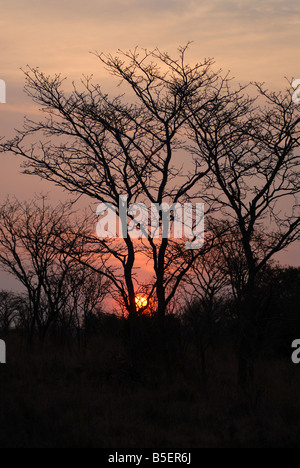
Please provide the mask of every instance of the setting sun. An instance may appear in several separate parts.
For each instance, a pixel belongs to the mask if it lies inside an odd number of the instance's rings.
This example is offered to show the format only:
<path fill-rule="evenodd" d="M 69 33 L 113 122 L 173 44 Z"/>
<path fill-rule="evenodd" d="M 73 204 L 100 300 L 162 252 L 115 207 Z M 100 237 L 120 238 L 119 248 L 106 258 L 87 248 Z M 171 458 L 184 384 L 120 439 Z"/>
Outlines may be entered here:
<path fill-rule="evenodd" d="M 136 305 L 138 310 L 144 308 L 146 308 L 148 304 L 148 300 L 146 296 L 141 294 L 138 294 L 135 299 Z"/>

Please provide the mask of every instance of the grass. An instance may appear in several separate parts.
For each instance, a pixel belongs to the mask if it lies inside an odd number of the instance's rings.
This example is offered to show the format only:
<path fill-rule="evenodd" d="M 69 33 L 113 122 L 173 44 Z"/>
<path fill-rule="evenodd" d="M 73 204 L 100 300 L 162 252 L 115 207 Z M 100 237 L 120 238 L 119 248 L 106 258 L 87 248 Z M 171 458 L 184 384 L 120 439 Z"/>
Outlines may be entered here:
<path fill-rule="evenodd" d="M 54 448 L 58 447 L 152 448 L 235 447 L 300 447 L 300 403 L 299 399 L 300 379 L 299 369 L 287 358 L 259 359 L 256 369 L 256 382 L 248 393 L 241 393 L 236 384 L 236 359 L 232 349 L 221 345 L 209 353 L 207 366 L 208 370 L 207 382 L 204 386 L 192 346 L 185 347 L 179 361 L 173 362 L 168 369 L 157 359 L 148 355 L 132 359 L 127 349 L 126 342 L 121 335 L 92 337 L 86 349 L 79 351 L 75 341 L 66 346 L 47 343 L 43 348 L 37 345 L 29 347 L 14 333 L 7 337 L 7 348 L 8 364 L 0 366 L 0 448 Z"/>

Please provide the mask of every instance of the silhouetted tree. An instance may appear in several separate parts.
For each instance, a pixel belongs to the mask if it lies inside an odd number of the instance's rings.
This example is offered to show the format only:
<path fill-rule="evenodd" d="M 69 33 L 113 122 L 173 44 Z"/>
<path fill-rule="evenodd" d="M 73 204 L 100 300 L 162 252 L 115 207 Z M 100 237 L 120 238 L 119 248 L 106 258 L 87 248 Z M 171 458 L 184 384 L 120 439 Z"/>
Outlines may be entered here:
<path fill-rule="evenodd" d="M 0 331 L 4 333 L 8 332 L 12 327 L 16 327 L 18 325 L 20 313 L 21 308 L 23 307 L 24 299 L 21 294 L 16 294 L 10 291 L 0 291 Z"/>
<path fill-rule="evenodd" d="M 45 119 L 38 122 L 27 120 L 23 131 L 19 132 L 15 139 L 1 146 L 3 151 L 10 151 L 26 159 L 25 172 L 52 181 L 71 192 L 85 195 L 102 203 L 111 203 L 119 216 L 120 195 L 126 196 L 128 204 L 139 202 L 156 204 L 160 208 L 164 202 L 171 204 L 187 201 L 194 188 L 209 168 L 199 160 L 196 165 L 187 151 L 184 164 L 178 161 L 178 152 L 184 150 L 187 143 L 186 122 L 195 109 L 189 110 L 189 102 L 197 95 L 197 109 L 203 113 L 211 100 L 218 74 L 212 71 L 212 60 L 206 60 L 192 67 L 185 63 L 185 48 L 181 48 L 177 59 L 172 59 L 169 55 L 158 50 L 120 53 L 115 57 L 101 54 L 97 55 L 108 71 L 128 85 L 132 94 L 125 103 L 122 95 L 110 97 L 88 78 L 82 82 L 82 91 L 74 87 L 70 94 L 62 91 L 63 80 L 59 74 L 52 78 L 35 69 L 26 70 L 26 93 L 43 108 Z M 170 268 L 169 238 L 157 239 L 149 229 L 139 231 L 146 236 L 140 241 L 136 240 L 131 229 L 139 223 L 133 223 L 127 236 L 116 240 L 98 239 L 98 247 L 101 251 L 101 270 L 111 282 L 115 290 L 114 295 L 120 295 L 130 315 L 136 316 L 136 291 L 139 287 L 135 266 L 138 252 L 144 252 L 151 257 L 154 278 L 152 288 L 156 298 L 158 315 L 162 317 L 174 297 L 183 278 L 191 266 L 196 255 L 193 251 L 186 264 L 182 262 L 174 268 Z M 131 212 L 121 227 L 122 232 L 134 216 Z M 41 141 L 32 145 L 26 143 L 33 138 Z M 163 209 L 157 210 L 161 223 L 163 218 Z"/>
<path fill-rule="evenodd" d="M 74 87 L 71 93 L 63 93 L 61 76 L 48 77 L 35 68 L 26 72 L 26 92 L 42 108 L 46 117 L 38 122 L 27 120 L 24 127 L 12 141 L 2 144 L 1 149 L 25 158 L 25 172 L 54 182 L 72 193 L 83 194 L 102 203 L 110 203 L 120 216 L 119 195 L 124 195 L 128 204 L 141 202 L 157 204 L 160 225 L 164 219 L 162 204 L 167 201 L 171 205 L 199 199 L 206 202 L 207 212 L 218 210 L 217 219 L 226 217 L 239 232 L 246 272 L 246 283 L 241 287 L 239 373 L 240 384 L 246 386 L 252 381 L 254 365 L 258 275 L 273 257 L 277 253 L 299 238 L 299 140 L 299 107 L 292 102 L 291 93 L 270 93 L 260 85 L 256 85 L 256 97 L 250 98 L 245 87 L 233 88 L 228 77 L 212 70 L 212 59 L 191 67 L 185 63 L 186 48 L 181 48 L 177 60 L 158 50 L 151 51 L 119 53 L 116 57 L 101 54 L 97 55 L 110 73 L 129 86 L 131 94 L 125 103 L 123 95 L 111 98 L 88 78 L 83 81 L 81 90 Z M 147 229 L 141 229 L 141 223 L 133 222 L 134 215 L 131 211 L 121 226 L 122 234 L 130 222 L 129 234 L 116 240 L 98 239 L 99 268 L 111 282 L 117 294 L 121 296 L 130 316 L 136 317 L 137 311 L 135 300 L 138 281 L 135 270 L 137 253 L 142 253 L 151 260 L 153 267 L 152 294 L 156 296 L 158 316 L 163 317 L 186 275 L 201 252 L 191 250 L 187 256 L 181 257 L 182 246 L 165 238 L 158 239 Z M 263 248 L 258 249 L 255 234 L 264 230 Z M 95 241 L 95 249 L 89 257 L 93 258 L 97 249 Z M 41 143 L 31 143 L 33 137 Z"/>
<path fill-rule="evenodd" d="M 257 98 L 249 98 L 241 88 L 234 93 L 227 83 L 220 83 L 214 97 L 203 111 L 199 113 L 196 100 L 195 111 L 189 121 L 199 161 L 205 160 L 210 167 L 203 196 L 208 203 L 212 203 L 239 229 L 247 271 L 247 283 L 244 289 L 243 306 L 241 310 L 241 328 L 239 362 L 239 379 L 242 386 L 246 386 L 253 380 L 253 366 L 255 354 L 256 304 L 255 300 L 258 274 L 274 255 L 298 239 L 300 222 L 299 213 L 299 144 L 300 130 L 299 107 L 292 102 L 290 90 L 285 93 L 272 93 L 267 91 L 260 85 L 256 85 Z M 254 233 L 264 229 L 264 247 L 257 252 Z M 195 148 L 191 149 L 195 156 Z"/>
<path fill-rule="evenodd" d="M 33 337 L 34 332 L 38 330 L 40 337 L 43 341 L 52 324 L 57 320 L 67 306 L 68 302 L 78 289 L 83 287 L 87 278 L 93 273 L 78 263 L 80 259 L 78 243 L 82 246 L 82 232 L 85 223 L 77 223 L 77 233 L 75 227 L 76 223 L 72 211 L 71 205 L 61 204 L 54 208 L 48 205 L 44 197 L 43 197 L 27 203 L 21 203 L 16 200 L 11 203 L 8 199 L 0 208 L 0 264 L 3 270 L 11 274 L 18 279 L 26 291 L 27 299 L 27 308 L 23 312 L 23 323 L 30 323 L 29 338 Z M 103 287 L 103 282 L 98 273 L 98 282 Z M 76 250 L 76 257 L 73 255 Z"/>
<path fill-rule="evenodd" d="M 299 310 L 300 302 L 299 297 L 300 275 L 300 269 L 292 267 L 282 267 L 279 265 L 273 264 L 260 273 L 259 278 L 259 284 L 257 288 L 257 294 L 262 306 L 260 321 L 258 329 L 260 336 L 260 347 L 263 352 L 265 350 L 272 355 L 279 353 L 289 354 L 291 343 L 300 332 L 300 325 Z"/>
<path fill-rule="evenodd" d="M 107 279 L 84 265 L 80 264 L 68 272 L 64 286 L 57 299 L 63 304 L 59 313 L 58 320 L 63 330 L 67 329 L 76 330 L 79 347 L 83 336 L 86 344 L 87 323 L 92 318 L 93 314 L 97 315 L 101 309 L 102 304 L 109 292 L 109 283 Z"/>

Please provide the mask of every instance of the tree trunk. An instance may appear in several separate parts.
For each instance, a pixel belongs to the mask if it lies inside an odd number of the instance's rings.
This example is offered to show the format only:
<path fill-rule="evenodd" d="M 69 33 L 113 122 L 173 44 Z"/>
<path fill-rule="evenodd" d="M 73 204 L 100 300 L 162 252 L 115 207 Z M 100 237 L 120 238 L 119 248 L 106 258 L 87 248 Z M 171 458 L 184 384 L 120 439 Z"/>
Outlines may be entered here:
<path fill-rule="evenodd" d="M 242 307 L 240 318 L 239 354 L 238 355 L 238 381 L 241 388 L 245 390 L 249 389 L 252 386 L 254 378 L 254 369 L 256 349 L 255 328 L 256 323 L 255 318 L 256 314 L 255 305 L 255 286 L 254 279 L 250 279 L 248 283 Z"/>
<path fill-rule="evenodd" d="M 163 317 L 165 317 L 166 309 L 165 290 L 163 285 L 157 287 L 157 299 L 158 303 L 157 310 L 157 315 L 163 322 Z"/>
<path fill-rule="evenodd" d="M 128 250 L 128 255 L 126 263 L 124 266 L 124 273 L 127 290 L 128 296 L 128 309 L 129 317 L 136 316 L 137 311 L 136 306 L 136 302 L 135 291 L 133 282 L 132 273 L 135 257 L 134 248 L 131 240 L 128 236 L 125 240 Z"/>

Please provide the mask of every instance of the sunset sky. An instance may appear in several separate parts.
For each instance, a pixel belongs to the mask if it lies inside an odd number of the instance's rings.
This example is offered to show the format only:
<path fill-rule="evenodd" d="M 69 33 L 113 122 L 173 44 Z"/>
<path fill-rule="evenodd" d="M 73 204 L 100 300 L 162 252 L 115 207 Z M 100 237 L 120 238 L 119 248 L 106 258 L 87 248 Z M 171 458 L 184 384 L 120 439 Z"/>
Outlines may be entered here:
<path fill-rule="evenodd" d="M 0 104 L 0 136 L 12 136 L 14 128 L 22 127 L 23 115 L 35 112 L 33 105 L 23 93 L 24 77 L 20 68 L 27 65 L 38 66 L 46 73 L 52 74 L 60 72 L 71 79 L 78 80 L 82 74 L 94 74 L 94 80 L 102 83 L 105 90 L 109 92 L 114 85 L 101 64 L 89 51 L 114 52 L 119 48 L 124 50 L 138 46 L 148 48 L 158 47 L 175 55 L 177 47 L 193 40 L 188 55 L 189 62 L 199 61 L 205 57 L 214 57 L 217 67 L 228 71 L 240 82 L 265 81 L 269 89 L 280 90 L 287 86 L 286 78 L 300 78 L 299 46 L 300 16 L 300 0 L 266 0 L 262 1 L 226 0 L 69 0 L 53 0 L 49 2 L 38 0 L 11 0 L 1 4 L 0 26 L 1 54 L 0 79 L 5 80 L 7 87 L 7 104 Z M 51 192 L 54 199 L 59 198 L 61 191 L 51 185 L 32 177 L 20 174 L 20 163 L 12 156 L 1 156 L 1 201 L 9 194 L 21 199 L 32 197 L 36 191 Z M 299 248 L 294 247 L 280 257 L 282 262 L 296 265 L 300 263 Z"/>

